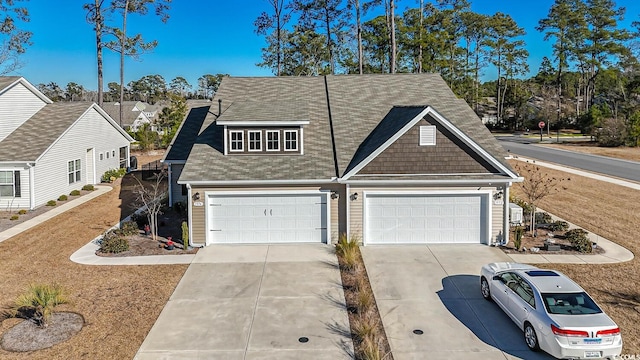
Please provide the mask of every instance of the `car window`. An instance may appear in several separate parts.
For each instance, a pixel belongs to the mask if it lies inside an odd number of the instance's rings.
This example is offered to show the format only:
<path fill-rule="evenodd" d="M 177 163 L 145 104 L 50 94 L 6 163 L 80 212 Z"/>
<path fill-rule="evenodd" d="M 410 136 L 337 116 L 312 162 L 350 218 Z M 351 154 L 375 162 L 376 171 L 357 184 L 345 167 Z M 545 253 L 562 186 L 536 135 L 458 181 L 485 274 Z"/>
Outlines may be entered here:
<path fill-rule="evenodd" d="M 530 286 L 526 281 L 522 280 L 518 283 L 518 285 L 514 291 L 518 296 L 535 308 L 535 300 L 532 288 Z"/>
<path fill-rule="evenodd" d="M 549 314 L 577 315 L 602 313 L 602 311 L 592 299 L 586 294 L 586 293 L 583 292 L 579 293 L 543 293 L 542 296 L 546 309 Z"/>

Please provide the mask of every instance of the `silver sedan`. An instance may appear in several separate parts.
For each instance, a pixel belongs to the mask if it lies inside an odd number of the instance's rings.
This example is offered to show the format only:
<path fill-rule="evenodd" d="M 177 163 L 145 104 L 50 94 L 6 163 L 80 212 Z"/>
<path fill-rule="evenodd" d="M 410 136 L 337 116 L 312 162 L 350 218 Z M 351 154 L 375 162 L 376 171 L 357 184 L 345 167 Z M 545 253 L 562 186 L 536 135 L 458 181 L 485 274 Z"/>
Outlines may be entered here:
<path fill-rule="evenodd" d="M 615 359 L 622 351 L 622 340 L 619 328 L 600 308 L 590 296 L 578 285 L 562 273 L 552 270 L 544 270 L 529 265 L 513 263 L 490 263 L 481 268 L 481 291 L 484 298 L 495 302 L 516 324 L 524 333 L 524 340 L 530 349 L 536 351 L 543 350 L 557 358 L 583 359 L 604 358 Z"/>

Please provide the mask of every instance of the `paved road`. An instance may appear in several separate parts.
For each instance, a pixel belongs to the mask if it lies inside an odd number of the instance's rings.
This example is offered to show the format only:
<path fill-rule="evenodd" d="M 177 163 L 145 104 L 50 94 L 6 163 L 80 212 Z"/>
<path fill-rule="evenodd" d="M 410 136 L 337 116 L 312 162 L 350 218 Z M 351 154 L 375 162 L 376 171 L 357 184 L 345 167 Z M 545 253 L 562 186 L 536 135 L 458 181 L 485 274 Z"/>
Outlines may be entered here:
<path fill-rule="evenodd" d="M 640 163 L 631 161 L 614 159 L 607 157 L 586 154 L 544 147 L 528 143 L 531 139 L 526 139 L 515 137 L 496 137 L 507 151 L 522 156 L 559 164 L 592 172 L 599 173 L 633 181 L 640 181 Z"/>

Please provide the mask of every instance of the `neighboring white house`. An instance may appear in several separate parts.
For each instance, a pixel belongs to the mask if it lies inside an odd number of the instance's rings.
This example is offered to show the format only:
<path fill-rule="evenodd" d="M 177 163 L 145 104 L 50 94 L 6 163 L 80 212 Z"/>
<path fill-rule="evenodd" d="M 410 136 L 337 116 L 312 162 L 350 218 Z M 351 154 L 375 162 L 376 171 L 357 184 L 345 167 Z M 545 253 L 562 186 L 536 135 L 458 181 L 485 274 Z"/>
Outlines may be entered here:
<path fill-rule="evenodd" d="M 137 131 L 145 124 L 152 124 L 152 118 L 148 112 L 143 111 L 145 107 L 143 102 L 124 101 L 123 104 L 123 109 L 122 120 L 120 124 L 120 102 L 108 103 L 103 103 L 102 107 L 107 114 L 124 128 L 133 132 Z"/>
<path fill-rule="evenodd" d="M 20 208 L 33 209 L 72 191 L 81 189 L 85 184 L 98 184 L 103 173 L 110 169 L 129 166 L 129 147 L 133 139 L 102 109 L 94 103 L 86 102 L 62 102 L 54 103 L 22 77 L 0 77 L 0 208 Z"/>

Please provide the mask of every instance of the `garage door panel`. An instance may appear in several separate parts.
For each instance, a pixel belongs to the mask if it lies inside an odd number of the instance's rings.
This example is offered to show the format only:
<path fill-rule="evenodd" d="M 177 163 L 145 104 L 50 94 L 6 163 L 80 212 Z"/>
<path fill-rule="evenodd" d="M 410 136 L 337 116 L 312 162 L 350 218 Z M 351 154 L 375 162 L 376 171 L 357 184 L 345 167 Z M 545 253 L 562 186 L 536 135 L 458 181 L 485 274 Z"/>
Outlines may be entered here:
<path fill-rule="evenodd" d="M 327 242 L 327 207 L 325 199 L 326 195 L 319 194 L 286 194 L 276 195 L 272 194 L 232 195 L 212 195 L 207 198 L 209 212 L 207 220 L 209 234 L 209 241 L 215 243 L 267 243 L 308 242 Z"/>
<path fill-rule="evenodd" d="M 365 214 L 366 237 L 365 241 L 369 244 L 418 243 L 473 243 L 486 242 L 486 231 L 488 224 L 487 194 L 388 194 L 367 194 L 365 201 L 366 210 Z"/>

